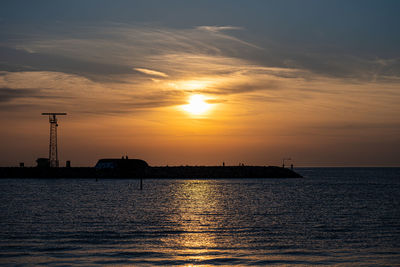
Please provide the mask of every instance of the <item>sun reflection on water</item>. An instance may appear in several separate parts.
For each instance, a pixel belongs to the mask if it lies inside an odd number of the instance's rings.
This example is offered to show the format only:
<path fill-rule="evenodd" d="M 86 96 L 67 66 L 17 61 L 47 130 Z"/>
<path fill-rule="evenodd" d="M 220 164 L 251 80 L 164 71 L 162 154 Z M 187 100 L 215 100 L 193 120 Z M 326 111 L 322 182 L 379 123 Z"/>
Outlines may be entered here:
<path fill-rule="evenodd" d="M 217 196 L 218 192 L 218 187 L 208 181 L 184 181 L 179 183 L 175 189 L 174 201 L 172 204 L 176 207 L 176 211 L 170 219 L 173 221 L 178 222 L 181 233 L 179 238 L 165 240 L 167 247 L 172 248 L 176 254 L 177 259 L 191 260 L 200 261 L 215 258 L 213 251 L 218 247 L 216 240 L 215 230 L 219 224 L 214 215 L 219 215 L 223 212 Z"/>

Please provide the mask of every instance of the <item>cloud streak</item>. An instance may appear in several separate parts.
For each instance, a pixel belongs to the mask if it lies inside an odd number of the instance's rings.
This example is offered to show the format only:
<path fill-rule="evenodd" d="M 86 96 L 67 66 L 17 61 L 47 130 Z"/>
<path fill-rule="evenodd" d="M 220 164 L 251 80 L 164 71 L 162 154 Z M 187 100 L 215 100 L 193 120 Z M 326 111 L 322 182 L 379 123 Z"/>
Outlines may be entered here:
<path fill-rule="evenodd" d="M 152 76 L 156 76 L 164 78 L 168 77 L 168 75 L 162 72 L 148 69 L 142 68 L 134 68 L 134 70 L 138 71 L 145 74 Z"/>
<path fill-rule="evenodd" d="M 198 26 L 197 29 L 213 32 L 217 32 L 229 30 L 243 30 L 243 28 L 242 27 L 230 26 Z"/>
<path fill-rule="evenodd" d="M 37 89 L 16 89 L 6 88 L 2 87 L 4 88 L 0 88 L 0 103 L 10 102 L 11 101 L 15 99 L 21 98 L 38 97 L 39 95 L 39 90 Z"/>
<path fill-rule="evenodd" d="M 60 34 L 48 34 L 37 35 L 33 38 L 26 37 L 23 41 L 9 40 L 0 48 L 0 54 L 3 59 L 0 65 L 4 70 L 13 71 L 23 70 L 56 71 L 82 75 L 94 80 L 107 79 L 117 79 L 121 76 L 140 74 L 135 69 L 145 69 L 159 72 L 158 77 L 167 78 L 163 74 L 174 77 L 174 72 L 180 66 L 175 66 L 175 62 L 179 57 L 190 65 L 190 60 L 196 57 L 208 58 L 212 63 L 212 58 L 223 58 L 263 68 L 295 69 L 300 71 L 296 73 L 290 73 L 300 77 L 316 75 L 344 79 L 353 79 L 357 81 L 397 81 L 400 77 L 400 58 L 382 58 L 372 55 L 361 56 L 349 55 L 345 51 L 329 50 L 313 50 L 288 44 L 282 44 L 273 40 L 267 43 L 253 43 L 237 37 L 231 33 L 239 30 L 243 31 L 243 27 L 229 26 L 200 26 L 193 28 L 182 28 L 178 29 L 154 26 L 142 26 L 127 24 L 109 24 L 100 26 L 75 26 Z M 179 68 L 189 72 L 188 68 Z M 146 74 L 157 76 L 155 72 L 151 74 Z M 169 58 L 169 62 L 162 63 Z"/>
<path fill-rule="evenodd" d="M 296 99 L 309 99 L 323 96 L 333 98 L 341 95 L 345 96 L 350 90 L 365 96 L 370 93 L 370 83 L 378 83 L 379 88 L 398 83 L 400 65 L 398 59 L 362 59 L 354 57 L 339 57 L 327 54 L 307 53 L 298 49 L 283 48 L 273 43 L 263 47 L 240 39 L 231 34 L 232 31 L 244 31 L 242 27 L 230 26 L 202 26 L 178 29 L 162 27 L 121 24 L 115 25 L 110 24 L 101 26 L 77 26 L 62 34 L 43 34 L 20 42 L 9 40 L 0 50 L 3 59 L 0 63 L 0 67 L 4 70 L 0 77 L 0 86 L 9 90 L 23 88 L 26 93 L 3 90 L 2 95 L 2 102 L 17 106 L 19 100 L 44 97 L 38 104 L 49 105 L 63 104 L 70 109 L 85 112 L 101 113 L 102 108 L 108 112 L 134 112 L 181 105 L 190 93 L 201 93 L 216 97 L 214 102 L 230 103 L 228 98 L 241 96 L 248 101 L 277 103 L 292 102 Z M 377 91 L 378 97 L 397 96 L 395 89 Z M 364 86 L 347 86 L 351 83 Z M 346 91 L 342 86 L 346 83 Z"/>

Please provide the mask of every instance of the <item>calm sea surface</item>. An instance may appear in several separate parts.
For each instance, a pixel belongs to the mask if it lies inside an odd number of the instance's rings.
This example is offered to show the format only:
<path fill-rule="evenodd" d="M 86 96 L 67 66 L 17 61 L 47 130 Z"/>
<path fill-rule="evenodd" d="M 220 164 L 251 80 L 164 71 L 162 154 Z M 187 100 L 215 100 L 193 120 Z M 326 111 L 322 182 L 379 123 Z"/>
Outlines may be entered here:
<path fill-rule="evenodd" d="M 0 265 L 151 265 L 270 265 L 274 264 L 319 265 L 337 265 L 400 266 L 400 168 L 304 168 L 296 170 L 304 175 L 305 179 L 233 179 L 211 180 L 145 180 L 143 190 L 139 191 L 139 182 L 135 180 L 54 179 L 0 179 Z"/>

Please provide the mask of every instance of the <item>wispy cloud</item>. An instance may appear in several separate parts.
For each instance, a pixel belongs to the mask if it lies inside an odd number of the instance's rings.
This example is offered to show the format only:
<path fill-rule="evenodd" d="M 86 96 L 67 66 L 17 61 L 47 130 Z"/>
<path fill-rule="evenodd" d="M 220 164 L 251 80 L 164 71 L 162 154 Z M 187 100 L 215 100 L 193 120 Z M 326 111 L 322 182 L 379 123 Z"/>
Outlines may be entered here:
<path fill-rule="evenodd" d="M 172 54 L 189 55 L 210 55 L 222 57 L 231 51 L 241 51 L 245 49 L 253 49 L 257 46 L 221 31 L 229 29 L 239 29 L 239 27 L 225 26 L 204 26 L 196 28 L 180 29 L 126 25 L 109 25 L 98 27 L 79 27 L 64 34 L 45 34 L 32 40 L 28 38 L 22 42 L 10 42 L 8 46 L 9 51 L 4 51 L 5 58 L 7 63 L 6 69 L 43 70 L 60 71 L 83 74 L 97 72 L 100 76 L 118 74 L 125 74 L 137 66 L 147 66 L 143 69 L 156 70 L 163 73 L 170 73 L 165 69 L 159 69 L 157 58 Z M 9 50 L 16 47 L 20 48 L 17 50 Z M 35 52 L 30 53 L 25 51 Z"/>
<path fill-rule="evenodd" d="M 292 103 L 299 99 L 309 99 L 322 97 L 335 99 L 353 92 L 357 93 L 361 99 L 371 98 L 371 87 L 379 88 L 376 99 L 393 97 L 398 97 L 394 88 L 398 84 L 400 75 L 399 59 L 371 59 L 310 53 L 294 49 L 287 49 L 276 45 L 260 46 L 234 36 L 231 31 L 244 30 L 240 27 L 230 26 L 203 26 L 179 29 L 162 27 L 114 24 L 99 26 L 81 26 L 62 34 L 35 35 L 32 39 L 26 38 L 23 42 L 11 41 L 0 48 L 1 61 L 0 87 L 5 88 L 1 94 L 3 102 L 17 106 L 27 99 L 50 96 L 37 101 L 37 105 L 63 105 L 67 108 L 81 112 L 105 113 L 134 112 L 150 110 L 162 107 L 169 107 L 182 104 L 190 93 L 201 93 L 216 97 L 214 102 L 229 102 L 230 97 L 241 98 L 246 101 L 273 103 L 286 101 Z M 28 91 L 8 91 L 22 88 Z M 328 102 L 321 101 L 319 105 L 329 105 Z"/>
<path fill-rule="evenodd" d="M 242 27 L 230 26 L 198 26 L 197 29 L 213 32 L 218 32 L 228 30 L 240 30 L 244 29 Z"/>
<path fill-rule="evenodd" d="M 37 97 L 39 93 L 39 90 L 35 89 L 16 89 L 6 88 L 2 87 L 4 88 L 0 88 L 0 103 L 8 102 L 13 100 L 15 99 L 22 98 Z"/>
<path fill-rule="evenodd" d="M 165 78 L 169 76 L 168 75 L 162 72 L 149 69 L 141 68 L 134 68 L 134 70 L 135 70 L 148 75 L 161 77 Z"/>
<path fill-rule="evenodd" d="M 135 113 L 162 107 L 181 105 L 185 103 L 184 98 L 186 93 L 178 90 L 159 90 L 140 82 L 141 91 L 137 88 L 132 91 L 132 83 L 95 82 L 81 76 L 57 72 L 45 72 L 0 72 L 0 104 L 3 110 L 16 110 L 20 109 L 24 111 L 35 109 L 40 110 L 52 109 L 61 107 L 68 112 L 75 112 L 101 115 L 108 114 Z"/>
<path fill-rule="evenodd" d="M 273 68 L 302 70 L 291 74 L 301 78 L 306 73 L 342 79 L 353 79 L 359 81 L 397 81 L 400 76 L 400 58 L 381 58 L 374 56 L 349 55 L 342 51 L 309 50 L 293 45 L 271 41 L 262 43 L 250 42 L 236 36 L 235 31 L 247 32 L 241 27 L 233 26 L 211 26 L 205 25 L 192 28 L 182 28 L 178 29 L 165 27 L 122 24 L 109 24 L 100 26 L 76 26 L 60 34 L 56 33 L 36 34 L 33 39 L 28 36 L 22 41 L 10 39 L 0 49 L 2 60 L 0 66 L 4 70 L 15 71 L 24 70 L 55 71 L 83 75 L 95 80 L 118 79 L 120 75 L 124 76 L 138 74 L 135 68 L 156 71 L 174 78 L 176 73 L 175 61 L 180 58 L 193 66 L 189 60 L 199 57 L 208 58 L 211 62 L 215 58 L 230 61 L 239 61 L 262 68 Z M 146 74 L 166 78 L 162 75 L 147 72 Z M 163 64 L 168 58 L 173 61 Z M 186 73 L 190 72 L 191 68 L 186 68 Z M 214 70 L 209 68 L 210 73 Z"/>

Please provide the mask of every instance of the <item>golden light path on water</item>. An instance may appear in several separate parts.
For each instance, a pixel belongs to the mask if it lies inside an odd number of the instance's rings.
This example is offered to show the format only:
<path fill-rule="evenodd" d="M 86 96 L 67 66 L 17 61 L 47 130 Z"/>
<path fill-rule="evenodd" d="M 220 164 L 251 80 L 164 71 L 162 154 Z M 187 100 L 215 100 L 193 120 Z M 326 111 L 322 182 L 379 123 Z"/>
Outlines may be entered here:
<path fill-rule="evenodd" d="M 215 215 L 220 215 L 224 213 L 218 194 L 220 193 L 216 184 L 203 181 L 187 181 L 177 184 L 175 191 L 175 196 L 172 204 L 176 209 L 177 213 L 171 214 L 170 220 L 180 224 L 179 228 L 182 232 L 179 238 L 164 240 L 168 248 L 175 248 L 170 252 L 175 254 L 175 260 L 187 260 L 202 261 L 212 259 L 216 257 L 212 251 L 218 252 L 218 241 L 216 239 L 215 229 L 217 229 L 220 222 L 214 218 Z"/>
<path fill-rule="evenodd" d="M 184 195 L 184 198 L 188 200 L 183 203 L 179 207 L 180 211 L 179 218 L 182 225 L 181 226 L 184 233 L 179 241 L 182 248 L 188 253 L 192 255 L 191 258 L 202 260 L 206 259 L 208 250 L 216 246 L 214 241 L 215 235 L 208 233 L 213 223 L 212 217 L 210 215 L 213 213 L 221 213 L 219 203 L 215 198 L 215 189 L 210 188 L 210 184 L 201 182 L 194 185 L 186 183 L 181 184 L 181 189 Z"/>
<path fill-rule="evenodd" d="M 170 212 L 165 220 L 176 226 L 176 230 L 179 234 L 163 238 L 164 249 L 159 252 L 169 254 L 174 261 L 179 262 L 185 262 L 190 261 L 195 263 L 186 266 L 199 266 L 196 262 L 202 266 L 214 266 L 217 262 L 219 266 L 232 266 L 228 263 L 237 260 L 254 260 L 254 255 L 249 254 L 248 250 L 253 244 L 249 243 L 249 240 L 257 240 L 261 238 L 269 239 L 269 237 L 264 237 L 260 236 L 255 238 L 246 235 L 251 234 L 251 229 L 257 229 L 257 220 L 247 214 L 242 214 L 239 212 L 232 214 L 232 209 L 248 197 L 244 195 L 239 199 L 233 199 L 229 197 L 232 194 L 237 194 L 237 189 L 231 188 L 227 192 L 221 191 L 222 187 L 220 182 L 211 180 L 188 180 L 175 183 L 175 188 L 171 188 L 172 197 L 169 206 Z M 286 256 L 278 255 L 272 251 L 266 249 L 255 252 L 260 261 L 280 261 L 292 257 L 293 260 L 307 260 L 311 258 L 307 255 L 304 256 L 300 255 Z M 235 259 L 229 258 L 232 253 L 241 255 Z M 245 220 L 247 223 L 246 227 L 237 222 Z M 275 243 L 271 238 L 269 246 L 274 247 Z"/>

